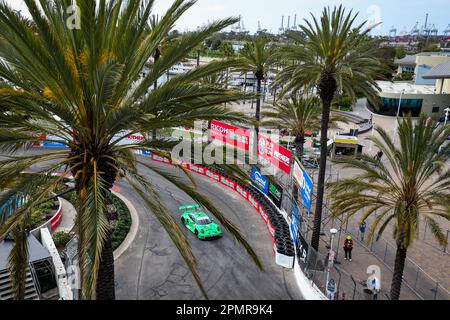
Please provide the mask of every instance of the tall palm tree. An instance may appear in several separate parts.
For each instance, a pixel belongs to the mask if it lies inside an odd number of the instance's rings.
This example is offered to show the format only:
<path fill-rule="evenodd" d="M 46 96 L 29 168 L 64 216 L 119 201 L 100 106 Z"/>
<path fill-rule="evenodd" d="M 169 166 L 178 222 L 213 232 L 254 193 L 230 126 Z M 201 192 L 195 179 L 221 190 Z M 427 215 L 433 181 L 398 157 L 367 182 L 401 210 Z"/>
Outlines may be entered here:
<path fill-rule="evenodd" d="M 447 246 L 447 240 L 436 218 L 443 218 L 450 222 L 450 171 L 448 167 L 448 158 L 450 154 L 450 145 L 447 141 L 450 132 L 450 128 L 441 127 L 433 130 L 433 126 L 423 115 L 414 126 L 410 116 L 400 124 L 398 131 L 399 143 L 395 143 L 389 133 L 380 128 L 375 129 L 381 137 L 371 138 L 377 148 L 384 152 L 387 159 L 386 163 L 380 162 L 367 155 L 363 155 L 361 161 L 354 159 L 344 160 L 344 168 L 358 169 L 359 173 L 349 178 L 331 184 L 330 194 L 333 200 L 332 211 L 337 215 L 346 215 L 347 220 L 358 212 L 363 212 L 362 222 L 373 216 L 374 220 L 369 232 L 369 241 L 373 241 L 375 233 L 377 241 L 389 225 L 393 228 L 393 234 L 397 247 L 394 271 L 391 287 L 390 298 L 394 300 L 399 299 L 405 262 L 407 251 L 418 234 L 421 223 L 426 222 L 430 225 L 434 236 L 442 246 Z"/>
<path fill-rule="evenodd" d="M 120 169 L 126 172 L 125 179 L 141 197 L 171 237 L 202 291 L 206 295 L 196 268 L 196 260 L 186 238 L 168 209 L 161 201 L 150 181 L 138 172 L 138 165 L 151 169 L 172 182 L 212 212 L 217 218 L 243 245 L 260 268 L 259 260 L 237 227 L 220 213 L 211 202 L 189 185 L 141 160 L 132 151 L 145 149 L 169 157 L 173 144 L 169 141 L 145 140 L 133 143 L 125 140 L 129 135 L 139 133 L 144 135 L 154 129 L 182 126 L 193 126 L 193 121 L 219 119 L 234 121 L 245 121 L 245 117 L 220 106 L 225 102 L 238 101 L 244 97 L 240 92 L 200 84 L 198 80 L 234 66 L 235 62 L 217 61 L 173 78 L 149 93 L 148 88 L 162 75 L 208 37 L 237 21 L 233 19 L 220 20 L 182 38 L 167 50 L 143 78 L 142 71 L 146 63 L 151 59 L 170 28 L 197 1 L 175 0 L 156 27 L 149 32 L 147 26 L 153 1 L 142 7 L 139 1 L 128 1 L 122 10 L 122 0 L 99 1 L 81 0 L 75 2 L 79 8 L 80 28 L 74 28 L 65 22 L 70 18 L 66 9 L 73 2 L 65 0 L 40 1 L 26 0 L 34 27 L 30 28 L 13 9 L 3 2 L 0 3 L 0 104 L 28 115 L 27 119 L 10 114 L 0 113 L 0 151 L 8 156 L 0 162 L 0 203 L 17 194 L 26 194 L 28 201 L 0 226 L 0 240 L 9 234 L 14 236 L 15 244 L 10 257 L 10 265 L 18 298 L 23 298 L 25 269 L 23 262 L 27 255 L 27 246 L 24 234 L 31 209 L 46 199 L 62 180 L 52 174 L 60 171 L 73 174 L 78 201 L 75 227 L 78 232 L 82 298 L 114 299 L 114 271 L 110 224 L 105 203 Z M 16 155 L 17 150 L 28 149 L 39 140 L 40 133 L 47 134 L 49 140 L 63 140 L 68 149 L 34 154 Z M 40 174 L 30 176 L 20 174 L 38 164 Z"/>
<path fill-rule="evenodd" d="M 373 28 L 365 28 L 366 22 L 358 25 L 354 23 L 358 14 L 348 13 L 340 6 L 333 9 L 325 8 L 319 21 L 312 15 L 312 21 L 305 20 L 305 24 L 300 26 L 300 29 L 306 37 L 293 32 L 287 35 L 294 44 L 285 48 L 281 52 L 281 56 L 287 63 L 286 67 L 278 74 L 275 85 L 279 87 L 284 86 L 283 92 L 296 91 L 310 92 L 316 90 L 322 101 L 321 146 L 320 164 L 312 241 L 312 247 L 318 251 L 319 244 L 327 157 L 328 127 L 332 102 L 336 94 L 346 94 L 355 99 L 355 92 L 363 93 L 371 101 L 378 101 L 377 91 L 378 87 L 373 76 L 381 70 L 380 62 L 374 57 L 375 47 L 366 36 Z"/>
<path fill-rule="evenodd" d="M 205 43 L 206 42 L 202 42 L 195 50 L 196 54 L 196 64 L 198 68 L 200 65 L 200 60 L 201 56 L 208 53 L 208 48 Z"/>
<path fill-rule="evenodd" d="M 240 55 L 242 66 L 241 71 L 246 72 L 251 71 L 254 75 L 257 81 L 257 91 L 258 97 L 256 103 L 256 120 L 258 123 L 261 119 L 260 112 L 261 114 L 261 101 L 262 81 L 264 81 L 270 68 L 274 62 L 274 53 L 275 51 L 273 47 L 269 45 L 268 37 L 262 36 L 258 36 L 254 41 L 249 43 L 240 51 Z"/>
<path fill-rule="evenodd" d="M 322 114 L 322 107 L 320 99 L 316 96 L 308 97 L 298 94 L 295 95 L 292 95 L 288 98 L 281 101 L 274 106 L 269 108 L 266 112 L 262 112 L 262 117 L 268 120 L 262 121 L 262 125 L 269 126 L 274 126 L 280 129 L 287 129 L 295 138 L 294 142 L 296 150 L 296 156 L 300 159 L 302 159 L 304 152 L 304 145 L 306 141 L 305 137 L 308 130 L 320 130 Z M 338 128 L 337 122 L 347 122 L 346 118 L 332 113 L 329 124 L 330 128 Z"/>

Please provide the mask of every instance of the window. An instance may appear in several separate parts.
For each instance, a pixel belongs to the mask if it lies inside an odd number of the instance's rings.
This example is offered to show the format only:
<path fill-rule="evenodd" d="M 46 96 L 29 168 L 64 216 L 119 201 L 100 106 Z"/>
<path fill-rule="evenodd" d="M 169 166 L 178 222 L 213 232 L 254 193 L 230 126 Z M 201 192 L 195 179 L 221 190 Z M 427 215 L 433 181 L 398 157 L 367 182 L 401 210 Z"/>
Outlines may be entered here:
<path fill-rule="evenodd" d="M 440 109 L 440 107 L 433 107 L 432 109 L 432 113 L 439 113 Z"/>

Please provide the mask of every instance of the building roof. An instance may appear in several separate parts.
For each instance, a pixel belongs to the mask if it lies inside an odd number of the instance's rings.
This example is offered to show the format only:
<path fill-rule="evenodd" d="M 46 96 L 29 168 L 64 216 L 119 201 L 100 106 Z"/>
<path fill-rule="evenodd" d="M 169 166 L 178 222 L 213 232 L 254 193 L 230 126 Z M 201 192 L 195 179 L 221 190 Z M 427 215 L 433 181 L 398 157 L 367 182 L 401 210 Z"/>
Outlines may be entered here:
<path fill-rule="evenodd" d="M 401 59 L 397 59 L 393 62 L 397 65 L 406 66 L 415 66 L 416 64 L 416 56 L 414 55 L 407 55 L 403 58 Z"/>
<path fill-rule="evenodd" d="M 445 52 L 442 51 L 438 52 L 422 52 L 415 55 L 406 55 L 404 58 L 400 59 L 395 59 L 394 62 L 396 65 L 407 66 L 415 66 L 416 64 L 416 60 L 417 56 L 446 56 L 450 57 L 450 52 Z"/>
<path fill-rule="evenodd" d="M 436 66 L 429 71 L 429 72 L 422 76 L 425 79 L 450 79 L 450 61 L 447 61 Z"/>
<path fill-rule="evenodd" d="M 48 251 L 34 236 L 30 234 L 28 238 L 28 242 L 29 262 L 35 262 L 48 259 L 51 259 L 50 253 Z M 13 247 L 14 243 L 13 241 L 2 241 L 0 244 L 0 270 L 4 270 L 7 269 L 8 263 L 8 257 Z"/>
<path fill-rule="evenodd" d="M 435 94 L 435 85 L 417 85 L 411 82 L 397 82 L 381 81 L 377 81 L 377 83 L 383 93 L 395 93 L 400 94 L 403 90 L 405 94 Z"/>

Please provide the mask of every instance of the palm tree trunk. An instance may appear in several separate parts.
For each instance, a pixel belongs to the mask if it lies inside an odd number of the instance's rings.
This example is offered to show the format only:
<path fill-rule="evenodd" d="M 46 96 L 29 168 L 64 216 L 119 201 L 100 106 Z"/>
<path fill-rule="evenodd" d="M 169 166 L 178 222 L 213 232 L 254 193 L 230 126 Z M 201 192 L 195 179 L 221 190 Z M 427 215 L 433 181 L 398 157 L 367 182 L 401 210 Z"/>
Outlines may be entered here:
<path fill-rule="evenodd" d="M 305 139 L 304 135 L 297 135 L 294 142 L 296 150 L 296 154 L 297 158 L 301 160 L 303 156 L 304 151 L 304 147 Z"/>
<path fill-rule="evenodd" d="M 258 123 L 261 119 L 260 120 L 261 106 L 261 89 L 262 79 L 258 78 L 257 81 L 257 94 L 258 96 L 256 102 L 256 120 Z M 257 134 L 259 131 L 259 125 L 257 124 L 256 130 L 257 128 Z"/>
<path fill-rule="evenodd" d="M 331 104 L 337 89 L 337 83 L 332 74 L 324 74 L 318 88 L 318 89 L 323 105 L 321 128 L 321 150 L 319 174 L 317 188 L 317 197 L 315 211 L 313 231 L 311 242 L 311 246 L 318 252 L 321 230 L 322 212 L 324 193 L 325 185 L 324 187 L 325 180 L 327 159 L 328 149 L 327 145 L 328 139 L 328 128 L 330 116 Z"/>
<path fill-rule="evenodd" d="M 405 248 L 401 245 L 397 245 L 396 257 L 395 262 L 393 276 L 393 280 L 392 280 L 390 296 L 391 300 L 399 300 L 400 296 L 401 288 L 403 279 L 403 275 L 404 269 L 407 253 L 407 249 Z"/>
<path fill-rule="evenodd" d="M 96 300 L 115 300 L 115 285 L 114 262 L 113 251 L 111 239 L 112 230 L 108 235 L 103 247 L 101 261 L 98 272 L 98 277 L 96 285 Z"/>

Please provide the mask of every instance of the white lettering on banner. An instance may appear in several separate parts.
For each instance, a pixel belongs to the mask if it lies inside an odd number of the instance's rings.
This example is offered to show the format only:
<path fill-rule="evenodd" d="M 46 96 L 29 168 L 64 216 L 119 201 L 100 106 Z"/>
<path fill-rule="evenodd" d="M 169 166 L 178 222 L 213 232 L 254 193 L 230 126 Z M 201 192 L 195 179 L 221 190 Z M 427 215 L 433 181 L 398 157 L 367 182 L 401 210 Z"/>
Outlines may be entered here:
<path fill-rule="evenodd" d="M 211 130 L 221 133 L 223 135 L 228 135 L 229 131 L 229 129 L 218 125 L 212 124 L 211 126 Z"/>
<path fill-rule="evenodd" d="M 254 198 L 250 195 L 248 197 L 251 203 L 256 209 L 258 208 L 258 204 Z"/>
<path fill-rule="evenodd" d="M 248 196 L 247 192 L 238 185 L 237 184 L 236 189 L 244 198 L 247 198 Z"/>
<path fill-rule="evenodd" d="M 218 174 L 216 174 L 213 172 L 209 170 L 207 170 L 206 173 L 206 175 L 216 181 L 220 181 L 220 178 Z"/>
<path fill-rule="evenodd" d="M 262 176 L 261 172 L 257 171 L 255 173 L 255 180 L 264 190 L 266 187 L 267 182 L 268 184 L 268 180 L 264 180 Z"/>

